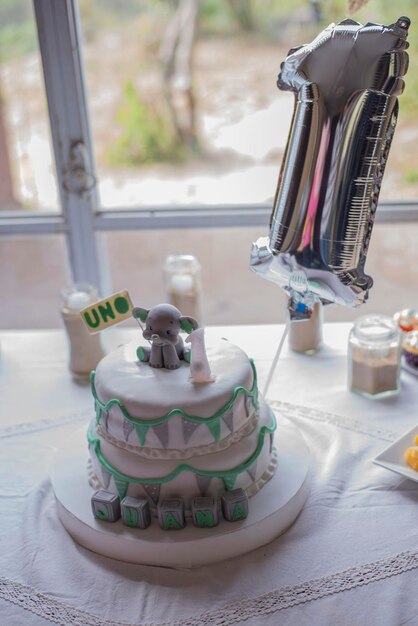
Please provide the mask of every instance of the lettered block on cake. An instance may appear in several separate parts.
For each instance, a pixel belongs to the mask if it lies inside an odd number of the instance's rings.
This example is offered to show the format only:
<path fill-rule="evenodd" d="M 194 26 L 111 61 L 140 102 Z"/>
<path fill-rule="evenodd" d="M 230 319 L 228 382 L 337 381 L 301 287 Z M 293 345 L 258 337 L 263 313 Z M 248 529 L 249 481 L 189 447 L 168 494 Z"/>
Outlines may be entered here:
<path fill-rule="evenodd" d="M 91 500 L 93 515 L 100 520 L 110 522 L 116 522 L 120 517 L 120 500 L 119 496 L 104 490 L 98 490 L 93 495 Z"/>
<path fill-rule="evenodd" d="M 191 500 L 191 511 L 193 524 L 197 527 L 212 527 L 217 525 L 219 521 L 218 512 L 217 499 L 209 496 L 207 497 L 196 497 Z"/>
<path fill-rule="evenodd" d="M 150 507 L 148 501 L 144 498 L 137 498 L 126 496 L 121 503 L 121 515 L 123 524 L 129 526 L 144 529 L 150 525 L 151 521 Z"/>
<path fill-rule="evenodd" d="M 222 507 L 224 518 L 229 521 L 236 521 L 244 519 L 248 516 L 248 498 L 244 490 L 240 488 L 224 493 L 221 497 Z"/>
<path fill-rule="evenodd" d="M 173 498 L 161 501 L 158 505 L 158 516 L 160 527 L 166 530 L 175 530 L 182 529 L 185 525 L 184 504 L 181 498 Z"/>

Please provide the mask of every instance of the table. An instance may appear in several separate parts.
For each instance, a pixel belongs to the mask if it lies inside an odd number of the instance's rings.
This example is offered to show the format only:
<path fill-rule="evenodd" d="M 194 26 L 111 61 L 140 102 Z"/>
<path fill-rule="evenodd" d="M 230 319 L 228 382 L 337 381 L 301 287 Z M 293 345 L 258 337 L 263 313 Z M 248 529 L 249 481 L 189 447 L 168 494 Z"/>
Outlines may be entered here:
<path fill-rule="evenodd" d="M 325 346 L 316 356 L 296 355 L 284 347 L 268 397 L 277 414 L 291 419 L 301 431 L 311 451 L 310 495 L 300 517 L 287 533 L 270 544 L 238 559 L 190 571 L 182 571 L 133 565 L 109 560 L 75 545 L 58 521 L 49 476 L 54 450 L 90 417 L 93 409 L 89 388 L 76 385 L 67 370 L 67 339 L 62 331 L 0 332 L 0 623 L 15 626 L 58 624 L 91 626 L 146 625 L 208 626 L 238 624 L 249 626 L 304 625 L 393 625 L 418 622 L 418 485 L 372 464 L 371 459 L 397 437 L 418 423 L 418 379 L 407 373 L 402 374 L 402 393 L 394 399 L 371 401 L 346 391 L 346 348 L 349 324 L 329 324 L 324 326 Z M 223 336 L 240 345 L 256 361 L 261 389 L 283 329 L 282 325 L 208 328 L 207 336 Z M 118 328 L 104 337 L 110 347 L 132 338 L 138 330 Z"/>

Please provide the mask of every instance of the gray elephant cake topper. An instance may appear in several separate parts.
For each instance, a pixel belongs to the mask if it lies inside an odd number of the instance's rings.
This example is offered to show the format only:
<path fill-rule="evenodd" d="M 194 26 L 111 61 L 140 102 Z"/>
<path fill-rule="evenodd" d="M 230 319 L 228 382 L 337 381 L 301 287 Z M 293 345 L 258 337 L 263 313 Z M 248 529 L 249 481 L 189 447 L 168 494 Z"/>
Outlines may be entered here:
<path fill-rule="evenodd" d="M 182 315 L 178 309 L 170 304 L 160 304 L 148 309 L 137 307 L 132 308 L 132 314 L 134 318 L 144 323 L 143 337 L 152 343 L 150 348 L 141 346 L 137 349 L 138 359 L 143 362 L 148 362 L 150 366 L 156 368 L 177 369 L 180 365 L 180 358 L 189 361 L 189 351 L 185 350 L 183 341 L 179 334 L 182 331 L 189 334 L 198 328 L 198 323 L 194 318 Z"/>

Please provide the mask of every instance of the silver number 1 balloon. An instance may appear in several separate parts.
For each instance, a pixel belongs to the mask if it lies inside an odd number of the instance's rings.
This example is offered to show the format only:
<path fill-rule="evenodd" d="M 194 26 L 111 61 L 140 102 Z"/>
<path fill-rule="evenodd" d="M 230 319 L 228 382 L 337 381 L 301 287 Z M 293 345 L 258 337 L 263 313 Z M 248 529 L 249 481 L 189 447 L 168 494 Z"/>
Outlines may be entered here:
<path fill-rule="evenodd" d="M 383 175 L 398 116 L 398 97 L 404 89 L 404 76 L 408 68 L 407 37 L 410 20 L 402 16 L 396 23 L 389 26 L 370 23 L 363 25 L 350 19 L 329 26 L 310 44 L 291 49 L 282 65 L 278 80 L 278 88 L 295 92 L 295 105 L 291 127 L 282 164 L 271 218 L 269 238 L 261 238 L 252 246 L 251 269 L 267 279 L 279 284 L 289 295 L 289 310 L 293 319 L 309 317 L 314 301 L 319 299 L 325 304 L 336 302 L 353 308 L 366 300 L 374 280 L 364 272 L 365 262 Z"/>

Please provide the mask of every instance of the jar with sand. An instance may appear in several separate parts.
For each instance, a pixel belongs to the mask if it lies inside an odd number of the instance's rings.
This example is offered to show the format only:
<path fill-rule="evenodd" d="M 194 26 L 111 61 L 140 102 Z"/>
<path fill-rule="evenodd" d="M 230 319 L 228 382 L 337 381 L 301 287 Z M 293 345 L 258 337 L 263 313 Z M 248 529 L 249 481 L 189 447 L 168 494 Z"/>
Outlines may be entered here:
<path fill-rule="evenodd" d="M 400 390 L 400 351 L 401 337 L 398 327 L 391 318 L 381 315 L 369 315 L 357 319 L 350 333 L 348 351 L 348 383 L 351 390 L 367 397 L 378 398 L 394 395 Z"/>

